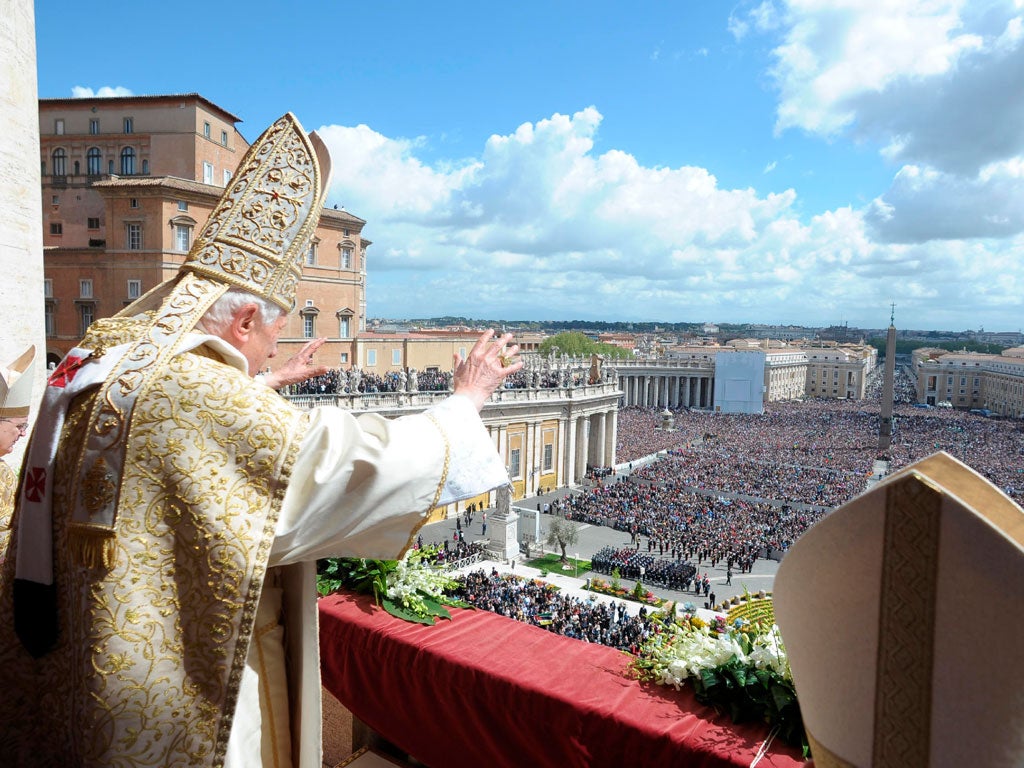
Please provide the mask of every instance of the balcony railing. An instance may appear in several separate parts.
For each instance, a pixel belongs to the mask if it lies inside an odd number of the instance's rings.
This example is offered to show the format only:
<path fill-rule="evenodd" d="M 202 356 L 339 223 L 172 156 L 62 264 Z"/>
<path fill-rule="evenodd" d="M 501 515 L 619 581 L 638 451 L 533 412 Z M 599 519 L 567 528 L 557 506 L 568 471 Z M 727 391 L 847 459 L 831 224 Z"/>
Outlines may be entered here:
<path fill-rule="evenodd" d="M 283 395 L 295 406 L 304 410 L 323 405 L 331 405 L 355 411 L 423 410 L 451 395 L 451 391 L 419 391 L 415 392 L 343 393 L 307 394 Z M 604 395 L 615 395 L 619 391 L 616 383 L 603 383 L 576 387 L 500 389 L 493 393 L 487 405 L 538 402 L 549 402 L 563 400 L 584 399 Z"/>

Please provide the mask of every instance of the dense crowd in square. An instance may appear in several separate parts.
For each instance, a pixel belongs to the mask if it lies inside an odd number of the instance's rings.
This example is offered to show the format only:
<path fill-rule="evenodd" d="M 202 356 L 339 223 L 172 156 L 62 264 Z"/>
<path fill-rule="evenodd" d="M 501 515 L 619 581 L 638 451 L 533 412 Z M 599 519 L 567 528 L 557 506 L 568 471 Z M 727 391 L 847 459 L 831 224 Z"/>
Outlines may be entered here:
<path fill-rule="evenodd" d="M 530 624 L 561 635 L 592 643 L 598 643 L 635 654 L 642 643 L 655 629 L 657 623 L 650 619 L 644 607 L 637 616 L 630 616 L 622 603 L 613 604 L 591 597 L 584 599 L 562 593 L 556 588 L 544 582 L 491 571 L 477 570 L 458 577 L 460 585 L 452 595 L 478 608 L 491 611 Z"/>

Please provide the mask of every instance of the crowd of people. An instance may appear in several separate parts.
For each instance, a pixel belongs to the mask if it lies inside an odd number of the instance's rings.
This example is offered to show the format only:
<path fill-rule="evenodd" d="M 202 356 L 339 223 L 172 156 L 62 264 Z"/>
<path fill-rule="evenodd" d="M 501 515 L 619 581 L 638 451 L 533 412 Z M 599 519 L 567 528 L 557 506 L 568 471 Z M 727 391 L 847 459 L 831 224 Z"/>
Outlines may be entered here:
<path fill-rule="evenodd" d="M 400 370 L 380 374 L 353 369 L 333 369 L 322 375 L 314 377 L 288 387 L 288 394 L 298 395 L 359 394 L 386 393 L 409 391 L 430 392 L 445 392 L 450 390 L 452 377 L 450 372 L 431 370 L 419 372 Z M 561 370 L 524 369 L 510 375 L 503 383 L 503 389 L 551 389 L 569 386 L 581 386 L 586 383 L 588 373 L 585 369 Z"/>
<path fill-rule="evenodd" d="M 655 623 L 648 616 L 646 609 L 642 607 L 639 616 L 630 616 L 622 603 L 613 604 L 592 597 L 585 600 L 564 594 L 547 584 L 509 574 L 501 575 L 495 570 L 490 571 L 477 570 L 458 577 L 460 585 L 452 595 L 476 607 L 543 628 L 554 633 L 592 643 L 598 643 L 629 652 L 636 653 L 640 645 L 654 630 Z"/>
<path fill-rule="evenodd" d="M 792 505 L 701 495 L 672 482 L 649 483 L 626 476 L 612 484 L 599 486 L 585 493 L 566 497 L 553 504 L 553 510 L 572 520 L 611 527 L 629 533 L 639 548 L 641 535 L 647 537 L 647 551 L 671 562 L 710 563 L 713 568 L 722 563 L 741 572 L 749 571 L 758 557 L 769 557 L 788 548 L 804 531 L 824 514 L 824 508 L 797 508 Z"/>
<path fill-rule="evenodd" d="M 766 404 L 764 415 L 722 414 L 693 411 L 676 414 L 674 431 L 662 431 L 660 412 L 627 407 L 618 413 L 618 460 L 627 463 L 663 450 L 677 457 L 634 472 L 635 476 L 658 482 L 673 481 L 689 487 L 833 508 L 863 491 L 877 459 L 885 460 L 893 472 L 941 449 L 967 464 L 1019 502 L 1024 499 L 1024 432 L 1019 421 L 994 419 L 956 409 L 918 409 L 906 404 L 903 397 L 894 408 L 894 428 L 890 449 L 879 451 L 879 401 L 818 400 Z"/>

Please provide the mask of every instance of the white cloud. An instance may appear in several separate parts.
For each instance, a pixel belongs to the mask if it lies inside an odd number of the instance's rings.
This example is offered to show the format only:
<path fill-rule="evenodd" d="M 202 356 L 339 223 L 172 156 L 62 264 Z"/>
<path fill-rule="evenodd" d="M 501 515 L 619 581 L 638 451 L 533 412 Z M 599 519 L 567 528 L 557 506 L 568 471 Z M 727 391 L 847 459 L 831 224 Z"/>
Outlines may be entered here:
<path fill-rule="evenodd" d="M 1024 162 L 1016 159 L 987 166 L 976 177 L 966 178 L 912 165 L 904 166 L 896 176 L 889 190 L 869 206 L 866 216 L 874 235 L 883 241 L 896 242 L 922 242 L 935 239 L 1002 238 L 1024 232 Z"/>
<path fill-rule="evenodd" d="M 1023 285 L 1020 234 L 1000 241 L 896 237 L 926 215 L 910 205 L 947 180 L 930 170 L 914 179 L 909 169 L 866 212 L 844 207 L 802 220 L 795 191 L 761 195 L 755 189 L 724 189 L 707 169 L 695 167 L 646 167 L 622 150 L 594 151 L 602 117 L 592 106 L 571 115 L 558 114 L 488 138 L 477 156 L 434 166 L 419 159 L 426 139 L 390 139 L 366 127 L 327 126 L 319 131 L 331 149 L 336 169 L 331 197 L 368 221 L 365 234 L 370 240 L 368 298 L 371 315 L 407 317 L 453 314 L 493 318 L 569 318 L 754 321 L 826 324 L 846 318 L 853 324 L 882 327 L 897 281 L 906 316 L 935 317 L 938 307 L 962 307 L 962 315 L 941 315 L 951 327 L 1004 327 L 1009 313 L 1021 310 L 1024 294 L 1007 287 Z M 988 167 L 984 183 L 1012 185 L 1024 174 L 1022 163 Z M 1004 270 L 997 286 L 979 264 L 997 264 Z M 1009 205 L 995 211 L 1014 222 L 1021 214 Z M 985 317 L 977 298 L 982 295 L 995 314 Z M 996 217 L 990 227 L 1008 226 Z"/>
<path fill-rule="evenodd" d="M 782 23 L 780 12 L 775 3 L 770 0 L 765 0 L 758 5 L 740 13 L 735 10 L 731 12 L 726 26 L 738 42 L 742 40 L 752 29 L 762 33 L 777 29 Z"/>
<path fill-rule="evenodd" d="M 886 156 L 897 162 L 929 165 L 948 172 L 972 175 L 988 163 L 1005 159 L 1024 151 L 1024 133 L 1017 129 L 1024 118 L 1024 99 L 1020 98 L 1024 45 L 1020 8 L 1008 0 L 980 4 L 959 0 L 790 0 L 783 15 L 782 42 L 774 51 L 776 61 L 772 75 L 779 91 L 776 130 L 795 128 L 830 138 L 845 133 L 882 143 Z"/>
<path fill-rule="evenodd" d="M 770 173 L 776 169 L 777 165 L 777 161 L 772 161 L 767 164 L 763 170 L 763 173 L 766 174 Z"/>
<path fill-rule="evenodd" d="M 134 94 L 131 90 L 122 86 L 104 86 L 94 90 L 92 88 L 81 86 L 72 86 L 72 98 L 92 98 L 96 97 L 103 98 L 134 96 Z"/>

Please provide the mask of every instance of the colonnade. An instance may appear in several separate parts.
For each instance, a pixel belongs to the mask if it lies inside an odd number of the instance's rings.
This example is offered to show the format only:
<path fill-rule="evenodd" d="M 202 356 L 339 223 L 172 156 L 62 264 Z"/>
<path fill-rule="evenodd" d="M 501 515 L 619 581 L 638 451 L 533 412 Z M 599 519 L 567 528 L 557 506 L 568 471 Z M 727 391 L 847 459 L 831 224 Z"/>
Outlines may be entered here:
<path fill-rule="evenodd" d="M 523 479 L 525 480 L 524 495 L 529 496 L 535 494 L 539 486 L 550 487 L 577 484 L 583 481 L 588 467 L 610 467 L 616 463 L 617 409 L 594 412 L 585 412 L 562 416 L 559 420 L 559 434 L 555 443 L 557 450 L 554 468 L 557 472 L 557 481 L 547 483 L 541 479 L 544 475 L 539 470 L 543 465 L 543 444 L 540 438 L 541 422 L 526 422 L 525 427 L 524 454 L 521 458 Z M 508 424 L 496 424 L 487 428 L 497 447 L 502 460 L 508 463 Z M 520 422 L 516 427 L 521 428 Z"/>
<path fill-rule="evenodd" d="M 623 405 L 656 408 L 678 408 L 687 407 L 709 409 L 713 407 L 713 376 L 708 373 L 692 375 L 688 374 L 669 373 L 625 372 L 619 369 L 619 386 L 623 393 Z"/>

